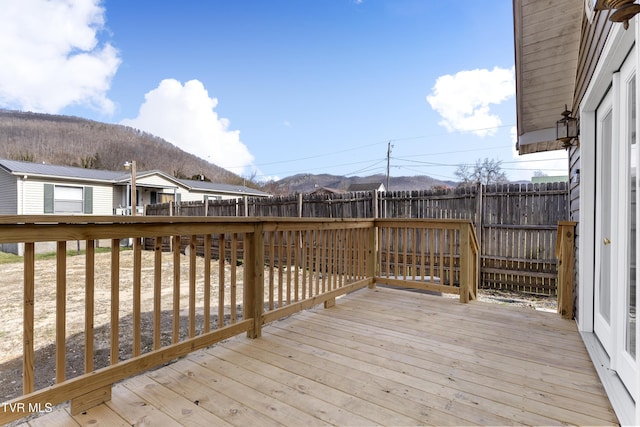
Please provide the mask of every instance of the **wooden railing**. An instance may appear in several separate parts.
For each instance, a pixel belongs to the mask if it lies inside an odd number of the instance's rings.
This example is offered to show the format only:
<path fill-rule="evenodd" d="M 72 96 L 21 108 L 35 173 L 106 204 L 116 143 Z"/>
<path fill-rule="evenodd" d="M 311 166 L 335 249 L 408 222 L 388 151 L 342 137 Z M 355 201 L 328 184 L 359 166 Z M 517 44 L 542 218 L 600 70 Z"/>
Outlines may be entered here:
<path fill-rule="evenodd" d="M 469 222 L 464 220 L 377 220 L 378 235 L 377 254 L 378 267 L 374 282 L 438 292 L 460 294 L 461 302 L 467 302 L 471 299 L 476 299 L 478 282 L 478 245 L 473 228 Z"/>
<path fill-rule="evenodd" d="M 0 423 L 8 422 L 69 399 L 74 414 L 110 399 L 111 384 L 243 332 L 252 338 L 260 337 L 262 325 L 321 303 L 330 306 L 343 294 L 378 283 L 460 294 L 461 302 L 475 298 L 478 280 L 478 250 L 471 222 L 463 220 L 349 220 L 182 217 L 115 217 L 0 216 L 0 244 L 17 244 L 23 254 L 23 283 L 1 282 L 5 290 L 22 289 L 22 299 L 4 303 L 18 305 L 22 312 L 22 330 L 2 331 L 4 340 L 14 333 L 22 344 L 22 351 L 17 350 L 14 359 L 22 357 L 22 395 L 1 404 Z M 54 373 L 38 371 L 36 352 L 47 344 L 55 347 L 55 384 L 42 386 L 38 376 L 50 378 Z M 81 337 L 82 372 L 68 373 L 70 337 Z M 35 254 L 46 246 L 55 248 L 55 261 L 39 261 Z M 69 248 L 85 248 L 84 256 L 69 257 Z M 97 254 L 99 246 L 110 246 L 109 254 Z M 97 357 L 98 353 L 107 347 L 108 358 Z M 52 328 L 41 327 L 48 320 Z"/>

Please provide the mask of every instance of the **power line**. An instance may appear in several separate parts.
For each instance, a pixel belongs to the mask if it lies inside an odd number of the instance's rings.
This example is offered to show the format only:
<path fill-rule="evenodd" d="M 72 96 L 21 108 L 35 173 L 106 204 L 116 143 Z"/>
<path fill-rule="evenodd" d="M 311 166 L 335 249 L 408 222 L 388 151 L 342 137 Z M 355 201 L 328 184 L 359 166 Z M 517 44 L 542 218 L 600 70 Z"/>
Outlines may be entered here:
<path fill-rule="evenodd" d="M 267 166 L 290 163 L 305 160 L 309 160 L 332 156 L 338 154 L 349 152 L 378 145 L 399 142 L 422 139 L 426 139 L 455 134 L 463 134 L 486 130 L 512 127 L 515 125 L 504 125 L 486 128 L 471 129 L 466 131 L 456 131 L 425 135 L 394 138 L 360 145 L 342 150 L 309 155 L 309 156 L 263 163 L 256 163 L 255 167 Z M 506 148 L 506 146 L 498 147 L 486 147 L 468 150 L 459 150 L 447 152 L 422 154 L 417 157 L 447 154 L 454 154 L 462 152 L 481 151 L 498 148 Z M 227 168 L 239 168 L 246 165 L 234 165 Z"/>

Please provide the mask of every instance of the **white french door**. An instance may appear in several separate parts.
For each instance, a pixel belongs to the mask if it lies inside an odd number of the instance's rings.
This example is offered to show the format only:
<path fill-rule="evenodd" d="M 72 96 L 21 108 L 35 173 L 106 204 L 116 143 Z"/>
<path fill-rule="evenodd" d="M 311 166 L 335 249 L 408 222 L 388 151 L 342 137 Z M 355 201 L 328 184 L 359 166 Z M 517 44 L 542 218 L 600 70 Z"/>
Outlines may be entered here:
<path fill-rule="evenodd" d="M 610 358 L 610 369 L 614 369 L 633 397 L 638 395 L 638 372 L 636 360 L 636 276 L 638 237 L 637 227 L 639 212 L 637 208 L 639 195 L 637 175 L 639 160 L 637 137 L 638 124 L 636 107 L 638 102 L 636 71 L 636 51 L 634 47 L 618 72 L 614 74 L 612 88 L 602 101 L 596 112 L 596 205 L 595 231 L 596 253 L 594 303 L 594 331 Z"/>
<path fill-rule="evenodd" d="M 601 103 L 596 112 L 597 121 L 596 126 L 596 214 L 595 231 L 596 253 L 594 303 L 594 331 L 607 353 L 611 355 L 613 346 L 612 319 L 611 320 L 612 305 L 611 292 L 611 207 L 612 196 L 611 171 L 611 161 L 613 134 L 613 94 L 610 90 Z"/>
<path fill-rule="evenodd" d="M 620 69 L 620 134 L 618 144 L 614 145 L 617 155 L 613 162 L 619 166 L 614 171 L 618 183 L 616 216 L 613 218 L 619 243 L 614 246 L 616 279 L 616 298 L 613 304 L 616 314 L 616 333 L 614 351 L 615 362 L 614 368 L 633 396 L 637 396 L 638 378 L 636 359 L 636 268 L 638 255 L 636 250 L 638 237 L 637 229 L 638 215 L 637 205 L 638 189 L 637 173 L 638 159 L 637 130 L 638 126 L 637 109 L 636 49 L 634 49 Z"/>

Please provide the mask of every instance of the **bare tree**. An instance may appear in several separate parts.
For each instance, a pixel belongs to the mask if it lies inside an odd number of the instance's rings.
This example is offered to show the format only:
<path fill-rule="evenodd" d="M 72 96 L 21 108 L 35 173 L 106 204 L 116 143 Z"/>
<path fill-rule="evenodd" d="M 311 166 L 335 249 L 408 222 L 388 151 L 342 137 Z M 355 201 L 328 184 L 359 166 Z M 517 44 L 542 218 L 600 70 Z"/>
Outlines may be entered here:
<path fill-rule="evenodd" d="M 466 164 L 462 164 L 458 166 L 454 173 L 457 178 L 461 181 L 461 185 L 474 185 L 480 183 L 485 185 L 508 182 L 508 178 L 501 168 L 502 161 L 486 158 L 484 160 L 478 159 L 473 167 Z"/>

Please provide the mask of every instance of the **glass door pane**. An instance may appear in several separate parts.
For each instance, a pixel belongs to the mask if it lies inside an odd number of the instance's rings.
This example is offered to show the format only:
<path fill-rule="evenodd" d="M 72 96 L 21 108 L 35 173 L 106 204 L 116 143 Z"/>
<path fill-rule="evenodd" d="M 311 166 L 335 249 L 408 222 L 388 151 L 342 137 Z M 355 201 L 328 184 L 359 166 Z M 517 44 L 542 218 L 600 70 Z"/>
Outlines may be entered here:
<path fill-rule="evenodd" d="M 637 118 L 636 111 L 636 78 L 635 76 L 627 83 L 628 93 L 628 133 L 629 148 L 628 155 L 629 167 L 628 198 L 629 202 L 628 219 L 628 233 L 629 237 L 628 250 L 628 279 L 626 288 L 625 347 L 626 352 L 635 360 L 636 350 L 635 340 L 636 334 L 636 250 L 637 228 L 637 158 L 638 154 L 636 132 L 636 122 Z"/>
<path fill-rule="evenodd" d="M 612 120 L 612 113 L 610 110 L 602 120 L 601 147 L 601 160 L 600 177 L 601 181 L 600 202 L 600 213 L 601 245 L 600 270 L 598 291 L 598 312 L 602 317 L 608 326 L 610 324 L 611 306 L 611 294 L 610 290 L 611 282 L 611 270 L 610 266 L 611 262 L 611 253 L 610 249 L 611 237 L 611 213 L 609 208 L 611 205 L 611 191 L 610 187 L 611 171 Z"/>

